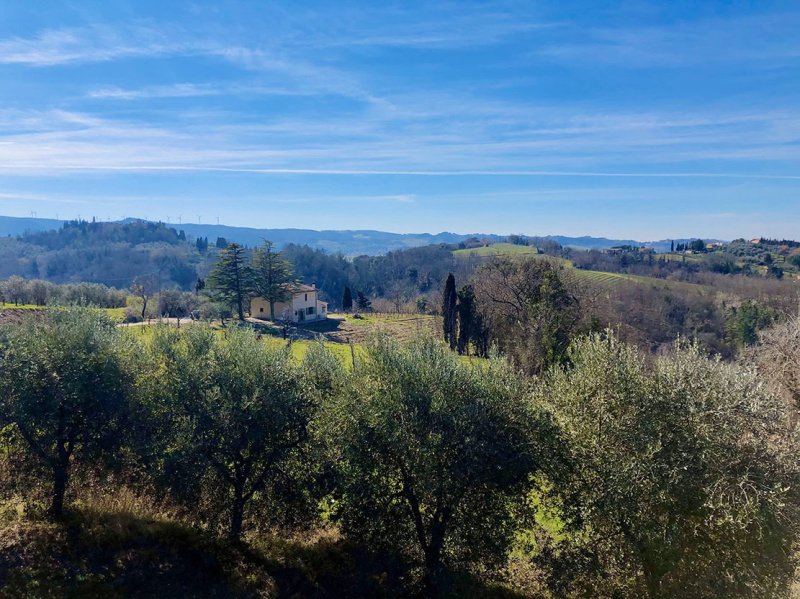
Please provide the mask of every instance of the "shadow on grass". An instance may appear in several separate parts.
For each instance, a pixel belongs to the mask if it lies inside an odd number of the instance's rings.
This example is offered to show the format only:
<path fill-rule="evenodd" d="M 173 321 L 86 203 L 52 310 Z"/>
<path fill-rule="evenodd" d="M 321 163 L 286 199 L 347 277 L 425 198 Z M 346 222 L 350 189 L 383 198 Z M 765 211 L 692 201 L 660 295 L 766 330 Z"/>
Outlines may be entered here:
<path fill-rule="evenodd" d="M 83 509 L 70 511 L 61 523 L 42 520 L 21 520 L 1 526 L 0 533 L 0 598 L 137 598 L 141 597 L 224 598 L 277 597 L 281 598 L 402 597 L 411 594 L 409 570 L 396 558 L 377 555 L 335 539 L 323 539 L 310 544 L 263 537 L 250 544 L 233 544 L 179 523 L 142 518 L 126 513 L 111 513 Z M 451 597 L 515 597 L 510 592 L 461 577 Z"/>

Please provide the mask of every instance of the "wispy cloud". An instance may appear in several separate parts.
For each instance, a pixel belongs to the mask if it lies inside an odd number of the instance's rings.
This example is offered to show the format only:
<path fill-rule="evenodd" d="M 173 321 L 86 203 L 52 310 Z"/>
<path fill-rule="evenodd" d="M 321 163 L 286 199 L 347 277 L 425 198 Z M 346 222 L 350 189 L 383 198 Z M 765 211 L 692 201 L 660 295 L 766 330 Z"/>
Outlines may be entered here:
<path fill-rule="evenodd" d="M 537 107 L 534 116 L 524 112 L 501 115 L 497 123 L 477 105 L 478 118 L 453 121 L 411 116 L 393 118 L 391 114 L 333 119 L 279 119 L 265 122 L 237 121 L 228 113 L 187 115 L 153 124 L 70 111 L 0 111 L 0 133 L 8 143 L 0 147 L 0 164 L 5 172 L 108 170 L 236 172 L 258 174 L 399 175 L 439 176 L 636 177 L 754 178 L 795 180 L 800 148 L 795 142 L 800 132 L 800 119 L 788 113 L 698 113 L 692 116 L 666 113 L 638 113 L 573 114 L 559 107 Z M 766 172 L 763 166 L 767 160 L 773 164 Z"/>
<path fill-rule="evenodd" d="M 81 28 L 52 29 L 43 31 L 33 37 L 28 38 L 16 37 L 0 41 L 0 64 L 17 64 L 41 67 L 60 65 L 78 62 L 101 62 L 130 57 L 156 56 L 177 52 L 188 52 L 190 48 L 169 38 L 165 33 L 155 28 L 137 27 L 124 30 L 101 25 L 94 25 Z"/>

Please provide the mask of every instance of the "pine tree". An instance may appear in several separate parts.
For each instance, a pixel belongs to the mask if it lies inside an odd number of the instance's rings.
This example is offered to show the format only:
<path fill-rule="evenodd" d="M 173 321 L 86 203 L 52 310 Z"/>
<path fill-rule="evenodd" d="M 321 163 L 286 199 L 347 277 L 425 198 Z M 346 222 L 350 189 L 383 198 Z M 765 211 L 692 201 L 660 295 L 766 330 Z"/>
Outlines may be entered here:
<path fill-rule="evenodd" d="M 282 258 L 280 253 L 273 250 L 273 243 L 265 239 L 263 246 L 255 250 L 253 257 L 254 287 L 257 294 L 267 300 L 270 305 L 270 319 L 275 321 L 275 304 L 289 300 L 292 296 L 286 285 L 293 281 L 291 264 Z"/>
<path fill-rule="evenodd" d="M 448 343 L 451 349 L 455 349 L 457 342 L 457 313 L 456 308 L 457 298 L 454 275 L 451 272 L 447 277 L 444 289 L 442 310 L 443 318 L 443 331 L 445 343 Z"/>
<path fill-rule="evenodd" d="M 358 291 L 356 300 L 357 308 L 360 310 L 365 311 L 371 308 L 371 302 L 362 291 Z"/>
<path fill-rule="evenodd" d="M 674 240 L 671 240 L 671 247 L 670 251 L 673 252 L 675 251 L 675 245 Z"/>
<path fill-rule="evenodd" d="M 352 292 L 349 286 L 345 286 L 343 294 L 342 303 L 342 311 L 348 312 L 352 310 L 353 304 Z"/>
<path fill-rule="evenodd" d="M 218 294 L 222 301 L 232 306 L 236 306 L 240 321 L 244 321 L 244 303 L 247 296 L 252 290 L 252 270 L 247 261 L 244 248 L 234 242 L 220 252 L 220 257 L 211 273 L 208 281 L 211 288 Z"/>

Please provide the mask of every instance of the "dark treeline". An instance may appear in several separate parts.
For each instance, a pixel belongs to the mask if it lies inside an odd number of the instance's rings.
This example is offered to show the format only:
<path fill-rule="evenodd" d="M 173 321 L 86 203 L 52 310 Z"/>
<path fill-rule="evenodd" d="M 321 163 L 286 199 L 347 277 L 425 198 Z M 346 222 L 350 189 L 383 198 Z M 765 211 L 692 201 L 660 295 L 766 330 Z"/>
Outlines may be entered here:
<path fill-rule="evenodd" d="M 340 307 L 345 287 L 360 291 L 370 297 L 386 297 L 400 294 L 404 303 L 416 300 L 419 296 L 438 293 L 442 283 L 449 272 L 468 274 L 474 267 L 474 261 L 456 259 L 452 254 L 453 246 L 443 244 L 393 251 L 381 256 L 361 256 L 349 259 L 341 255 L 332 255 L 309 247 L 290 244 L 281 251 L 282 255 L 293 265 L 295 274 L 302 280 L 315 282 L 334 306 Z"/>
<path fill-rule="evenodd" d="M 784 342 L 800 325 L 765 335 L 748 360 L 762 371 L 710 358 L 696 345 L 680 342 L 659 357 L 646 356 L 608 332 L 577 335 L 562 346 L 557 328 L 539 318 L 550 299 L 532 298 L 530 320 L 521 333 L 534 348 L 556 341 L 553 352 L 514 347 L 515 360 L 541 375 L 530 379 L 500 357 L 472 365 L 445 346 L 426 338 L 404 345 L 385 338 L 374 339 L 347 369 L 320 343 L 297 364 L 288 349 L 267 346 L 248 330 L 231 328 L 221 335 L 206 327 L 158 328 L 147 342 L 118 328 L 101 315 L 82 309 L 55 310 L 2 329 L 0 336 L 0 428 L 3 440 L 1 491 L 5 500 L 21 497 L 29 515 L 44 508 L 56 521 L 102 497 L 124 492 L 168 508 L 171 519 L 256 548 L 270 537 L 334 527 L 346 542 L 373 556 L 354 567 L 378 564 L 378 573 L 349 596 L 451 595 L 466 576 L 541 597 L 651 598 L 786 597 L 794 576 L 800 530 L 800 467 L 797 460 L 797 378 L 770 376 L 777 355 L 797 372 L 799 343 Z M 552 284 L 555 271 L 534 265 L 537 270 L 492 273 Z M 567 295 L 556 288 L 552 296 L 572 307 Z"/>

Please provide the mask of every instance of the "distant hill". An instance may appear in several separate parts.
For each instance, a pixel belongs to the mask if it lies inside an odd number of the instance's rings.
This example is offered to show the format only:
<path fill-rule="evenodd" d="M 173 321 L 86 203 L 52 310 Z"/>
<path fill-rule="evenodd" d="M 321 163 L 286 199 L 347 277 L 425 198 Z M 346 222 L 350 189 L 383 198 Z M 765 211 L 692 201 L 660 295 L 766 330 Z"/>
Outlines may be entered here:
<path fill-rule="evenodd" d="M 21 234 L 52 230 L 60 227 L 64 221 L 54 219 L 34 218 L 25 218 L 5 216 L 0 216 L 0 236 L 16 236 Z"/>
<path fill-rule="evenodd" d="M 586 250 L 601 249 L 627 245 L 634 247 L 650 247 L 659 252 L 666 252 L 670 251 L 671 243 L 687 243 L 697 238 L 666 239 L 655 241 L 644 241 L 613 239 L 602 237 L 580 236 L 582 237 L 572 237 L 553 235 L 549 235 L 542 238 L 557 242 L 563 246 Z M 714 242 L 720 242 L 725 240 L 713 239 L 709 238 L 703 240 L 707 243 Z"/>
<path fill-rule="evenodd" d="M 224 237 L 227 241 L 249 246 L 260 245 L 265 238 L 271 240 L 280 248 L 289 244 L 306 245 L 315 249 L 321 249 L 332 254 L 341 253 L 348 256 L 367 255 L 381 255 L 390 251 L 443 243 L 452 244 L 475 238 L 491 242 L 505 241 L 506 236 L 486 233 L 460 234 L 451 232 L 402 234 L 373 230 L 321 230 L 286 228 L 257 228 L 222 225 L 185 223 L 180 225 L 172 224 L 168 226 L 183 231 L 191 238 L 206 237 L 213 244 L 217 237 Z M 669 251 L 671 240 L 644 242 L 636 240 L 586 236 L 573 237 L 558 235 L 537 236 L 535 237 L 554 241 L 562 245 L 579 249 L 602 249 L 620 245 L 649 246 L 660 252 Z M 65 221 L 46 219 L 0 216 L 0 236 L 14 236 L 59 228 Z M 675 243 L 685 243 L 692 239 L 674 239 Z M 116 222 L 131 223 L 141 219 L 131 219 Z M 705 239 L 707 242 L 720 240 Z"/>
<path fill-rule="evenodd" d="M 171 225 L 185 232 L 190 237 L 207 237 L 212 244 L 217 237 L 222 237 L 227 240 L 250 246 L 260 245 L 265 238 L 271 240 L 280 248 L 292 243 L 299 245 L 307 245 L 315 249 L 322 249 L 331 254 L 342 253 L 349 256 L 362 255 L 379 255 L 393 250 L 404 249 L 442 243 L 457 243 L 475 235 L 466 235 L 447 232 L 437 233 L 402 234 L 370 230 L 318 230 L 285 228 L 277 229 L 261 229 L 223 225 L 195 224 Z M 501 240 L 503 236 L 491 235 L 477 235 L 495 242 Z"/>
<path fill-rule="evenodd" d="M 187 240 L 185 234 L 160 224 L 145 222 L 121 223 L 81 222 L 62 223 L 59 227 L 37 231 L 29 230 L 21 234 L 0 236 L 0 280 L 16 274 L 30 279 L 40 278 L 59 283 L 95 282 L 114 287 L 124 288 L 129 286 L 135 277 L 147 275 L 154 278 L 160 286 L 191 288 L 199 275 L 205 276 L 211 263 L 216 259 L 214 247 L 201 252 L 197 245 Z"/>

